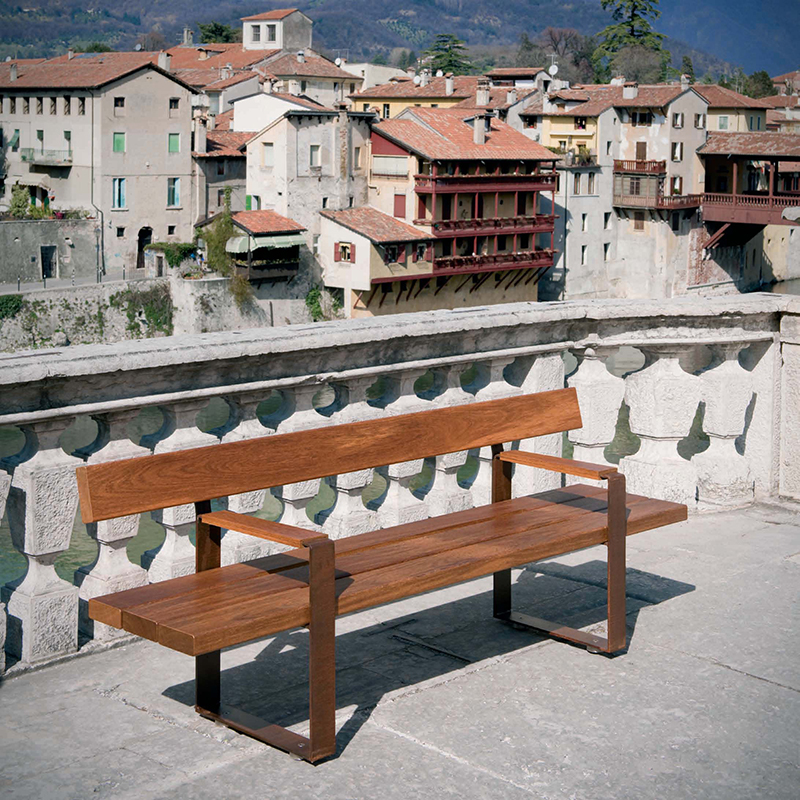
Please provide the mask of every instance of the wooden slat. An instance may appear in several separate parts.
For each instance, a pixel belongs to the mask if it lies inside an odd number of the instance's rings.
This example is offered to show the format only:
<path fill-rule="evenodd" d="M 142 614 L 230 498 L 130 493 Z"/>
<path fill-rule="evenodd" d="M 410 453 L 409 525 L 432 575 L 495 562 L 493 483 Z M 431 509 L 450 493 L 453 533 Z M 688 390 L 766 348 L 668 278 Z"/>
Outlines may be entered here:
<path fill-rule="evenodd" d="M 598 465 L 582 461 L 523 451 L 512 450 L 499 453 L 500 460 L 562 473 L 578 477 L 601 480 L 609 475 L 617 473 L 617 468 L 606 465 Z"/>
<path fill-rule="evenodd" d="M 239 532 L 297 548 L 304 547 L 313 542 L 322 541 L 328 538 L 326 534 L 295 527 L 231 511 L 225 510 L 203 514 L 199 519 L 206 524 Z"/>
<path fill-rule="evenodd" d="M 546 392 L 291 433 L 81 467 L 76 469 L 83 521 L 87 523 L 332 475 L 569 430 L 582 425 L 575 389 Z"/>

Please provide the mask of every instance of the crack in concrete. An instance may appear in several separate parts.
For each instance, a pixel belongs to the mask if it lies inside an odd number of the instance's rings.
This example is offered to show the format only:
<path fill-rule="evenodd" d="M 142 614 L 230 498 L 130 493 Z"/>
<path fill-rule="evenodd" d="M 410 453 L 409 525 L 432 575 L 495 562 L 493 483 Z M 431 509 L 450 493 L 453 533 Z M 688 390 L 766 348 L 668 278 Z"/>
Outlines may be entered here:
<path fill-rule="evenodd" d="M 682 651 L 678 651 L 688 656 L 723 668 L 736 673 L 768 684 L 773 686 L 791 691 L 800 694 L 800 688 L 796 688 L 792 686 L 775 681 L 734 667 L 709 656 L 702 656 Z"/>

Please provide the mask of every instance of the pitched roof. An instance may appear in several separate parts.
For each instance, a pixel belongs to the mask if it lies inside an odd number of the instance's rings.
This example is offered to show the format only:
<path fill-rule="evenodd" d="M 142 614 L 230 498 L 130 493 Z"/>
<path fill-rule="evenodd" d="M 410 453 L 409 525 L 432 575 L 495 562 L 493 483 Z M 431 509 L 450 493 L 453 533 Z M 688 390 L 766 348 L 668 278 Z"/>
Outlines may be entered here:
<path fill-rule="evenodd" d="M 773 83 L 783 83 L 788 80 L 793 82 L 797 82 L 800 78 L 800 70 L 796 70 L 776 76 L 771 79 Z"/>
<path fill-rule="evenodd" d="M 303 62 L 298 61 L 296 54 L 285 54 L 267 62 L 268 69 L 278 77 L 288 76 L 311 77 L 325 77 L 354 82 L 364 80 L 359 77 L 341 69 L 331 61 L 321 56 L 311 54 L 306 51 Z"/>
<path fill-rule="evenodd" d="M 304 95 L 294 95 L 286 93 L 272 92 L 269 96 L 276 97 L 285 101 L 296 104 L 309 109 L 322 111 L 326 112 L 335 113 L 333 110 Z"/>
<path fill-rule="evenodd" d="M 245 50 L 242 43 L 211 43 L 207 44 L 178 45 L 167 50 L 171 58 L 171 66 L 173 70 L 188 68 L 203 69 L 220 69 L 229 66 L 234 69 L 245 69 L 261 63 L 281 52 L 280 50 Z M 157 57 L 156 53 L 150 56 Z"/>
<path fill-rule="evenodd" d="M 775 95 L 766 97 L 760 98 L 761 102 L 771 108 L 780 108 L 793 107 L 800 104 L 800 97 L 793 95 Z"/>
<path fill-rule="evenodd" d="M 495 68 L 485 73 L 486 76 L 492 78 L 530 77 L 532 78 L 545 69 L 541 67 L 509 67 L 507 68 Z"/>
<path fill-rule="evenodd" d="M 234 110 L 232 109 L 217 115 L 215 119 L 215 126 L 214 130 L 219 131 L 223 131 L 230 130 L 233 119 Z"/>
<path fill-rule="evenodd" d="M 729 89 L 716 85 L 694 84 L 693 87 L 708 103 L 710 109 L 721 108 L 765 108 L 768 106 L 762 100 L 751 98 Z"/>
<path fill-rule="evenodd" d="M 434 160 L 465 159 L 534 160 L 552 161 L 555 157 L 551 151 L 530 139 L 507 124 L 493 118 L 484 144 L 475 144 L 473 140 L 473 123 L 466 121 L 471 115 L 469 109 L 437 109 L 417 107 L 406 109 L 396 118 L 385 120 L 373 127 L 374 131 L 415 153 Z"/>
<path fill-rule="evenodd" d="M 249 139 L 253 136 L 253 132 L 238 132 L 215 129 L 206 132 L 207 148 L 205 153 L 194 152 L 193 156 L 200 158 L 208 158 L 230 157 L 246 158 L 246 153 L 243 149 Z"/>
<path fill-rule="evenodd" d="M 205 85 L 206 91 L 219 91 L 247 80 L 254 78 L 261 80 L 262 76 L 258 73 L 253 71 L 244 71 L 225 79 L 221 79 Z"/>
<path fill-rule="evenodd" d="M 510 86 L 496 86 L 489 89 L 489 102 L 482 106 L 477 106 L 477 93 L 456 104 L 453 108 L 476 109 L 508 109 L 512 104 L 508 102 L 507 96 L 509 91 L 516 91 L 516 103 L 537 91 L 533 88 L 521 89 Z"/>
<path fill-rule="evenodd" d="M 234 224 L 252 235 L 264 235 L 304 231 L 306 228 L 293 220 L 282 216 L 271 210 L 236 211 L 232 216 Z"/>
<path fill-rule="evenodd" d="M 331 210 L 321 210 L 320 214 L 357 233 L 366 237 L 376 244 L 427 240 L 431 240 L 431 235 L 424 233 L 410 225 L 386 214 L 372 207 L 360 207 L 335 211 Z"/>
<path fill-rule="evenodd" d="M 295 8 L 289 8 L 287 9 L 277 9 L 262 13 L 241 18 L 241 20 L 246 21 L 280 20 L 299 10 Z"/>
<path fill-rule="evenodd" d="M 446 77 L 435 77 L 425 86 L 417 85 L 411 80 L 393 81 L 366 89 L 350 96 L 356 100 L 367 99 L 417 98 L 443 98 L 464 99 L 474 95 L 476 93 L 479 76 L 455 76 L 453 80 L 454 90 L 451 95 L 446 94 Z"/>
<path fill-rule="evenodd" d="M 697 151 L 700 155 L 733 155 L 750 156 L 755 158 L 794 157 L 800 158 L 800 135 L 774 132 L 744 133 L 709 132 L 707 140 Z"/>
<path fill-rule="evenodd" d="M 158 54 L 135 52 L 113 53 L 84 53 L 75 55 L 72 59 L 64 56 L 42 61 L 17 62 L 17 79 L 12 82 L 10 73 L 12 62 L 0 62 L 0 89 L 89 89 L 98 88 L 142 69 L 152 69 L 183 85 L 188 89 L 193 88 L 176 76 L 160 69 L 153 63 L 153 57 Z"/>

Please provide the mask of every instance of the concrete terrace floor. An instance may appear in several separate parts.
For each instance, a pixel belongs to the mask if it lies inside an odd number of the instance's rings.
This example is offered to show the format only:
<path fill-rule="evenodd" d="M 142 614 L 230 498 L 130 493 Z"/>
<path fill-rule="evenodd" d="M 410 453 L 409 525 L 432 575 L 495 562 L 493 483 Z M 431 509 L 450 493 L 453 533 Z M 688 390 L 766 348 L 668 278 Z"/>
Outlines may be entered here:
<path fill-rule="evenodd" d="M 537 638 L 492 619 L 489 578 L 340 619 L 337 624 L 339 751 L 334 759 L 313 767 L 199 717 L 192 710 L 193 660 L 148 642 L 137 642 L 6 679 L 0 686 L 0 796 L 15 798 L 326 798 L 593 798 L 678 800 L 800 797 L 800 523 L 796 506 L 762 505 L 741 511 L 692 517 L 688 522 L 629 538 L 629 650 L 613 660 L 565 644 Z M 300 630 L 235 649 L 223 655 L 223 700 L 302 731 L 306 712 L 305 664 L 307 636 Z M 515 587 L 516 606 L 572 625 L 597 627 L 604 615 L 605 550 L 596 548 L 517 571 Z"/>

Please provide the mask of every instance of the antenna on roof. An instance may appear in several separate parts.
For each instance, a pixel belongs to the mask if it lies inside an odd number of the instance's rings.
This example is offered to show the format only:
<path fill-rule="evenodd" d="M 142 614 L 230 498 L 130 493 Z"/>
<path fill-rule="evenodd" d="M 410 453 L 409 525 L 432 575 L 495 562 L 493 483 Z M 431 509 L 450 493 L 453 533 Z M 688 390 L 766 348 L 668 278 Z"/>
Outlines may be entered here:
<path fill-rule="evenodd" d="M 418 75 L 417 75 L 413 78 L 413 82 L 415 85 L 419 85 L 421 82 L 421 77 Z"/>
<path fill-rule="evenodd" d="M 443 77 L 444 73 L 442 69 L 438 69 L 436 73 L 436 77 Z"/>
<path fill-rule="evenodd" d="M 137 52 L 138 52 L 142 50 L 142 45 L 141 43 L 137 43 L 135 46 L 134 50 Z"/>
<path fill-rule="evenodd" d="M 339 57 L 337 57 L 334 62 L 336 66 L 340 66 L 342 62 L 342 59 Z"/>

